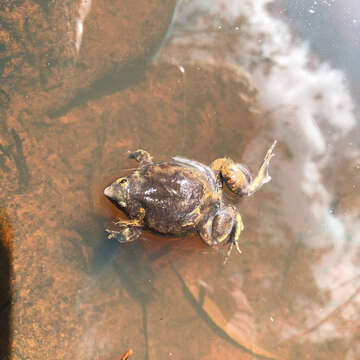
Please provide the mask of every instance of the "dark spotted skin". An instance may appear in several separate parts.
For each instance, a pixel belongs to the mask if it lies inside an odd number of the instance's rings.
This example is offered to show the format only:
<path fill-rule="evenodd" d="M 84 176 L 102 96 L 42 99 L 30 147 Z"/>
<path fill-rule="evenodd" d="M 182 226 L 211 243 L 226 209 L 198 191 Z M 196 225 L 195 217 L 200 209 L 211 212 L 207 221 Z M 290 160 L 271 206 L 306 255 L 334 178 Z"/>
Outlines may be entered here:
<path fill-rule="evenodd" d="M 177 235 L 181 235 L 193 230 L 199 223 L 203 217 L 208 215 L 214 209 L 220 207 L 220 191 L 216 189 L 215 177 L 210 178 L 205 174 L 194 168 L 173 162 L 167 163 L 155 163 L 149 164 L 138 170 L 128 177 L 130 191 L 133 200 L 140 204 L 145 209 L 144 224 L 148 227 L 161 233 Z"/>
<path fill-rule="evenodd" d="M 120 178 L 105 189 L 104 194 L 119 205 L 128 214 L 129 220 L 118 222 L 119 231 L 107 230 L 110 238 L 115 238 L 120 242 L 127 242 L 136 240 L 141 234 L 144 227 L 166 234 L 181 235 L 194 231 L 198 232 L 204 242 L 210 246 L 217 245 L 221 243 L 230 243 L 229 254 L 234 244 L 238 248 L 240 234 L 243 229 L 243 223 L 238 209 L 233 206 L 224 204 L 222 195 L 223 183 L 227 184 L 230 190 L 239 195 L 250 195 L 271 179 L 268 173 L 268 168 L 275 142 L 268 152 L 256 178 L 252 181 L 251 176 L 244 166 L 235 163 L 230 159 L 226 158 L 215 160 L 210 168 L 198 162 L 176 157 L 170 162 L 153 162 L 150 154 L 143 150 L 137 150 L 129 155 L 140 163 L 137 168 L 130 176 Z"/>

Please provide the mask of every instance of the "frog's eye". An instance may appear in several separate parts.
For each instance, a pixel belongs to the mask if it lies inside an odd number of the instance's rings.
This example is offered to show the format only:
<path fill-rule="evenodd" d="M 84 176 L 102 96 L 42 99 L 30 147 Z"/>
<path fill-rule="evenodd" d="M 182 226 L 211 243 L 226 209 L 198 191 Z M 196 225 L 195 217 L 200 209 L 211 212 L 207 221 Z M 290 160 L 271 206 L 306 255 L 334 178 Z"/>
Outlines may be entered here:
<path fill-rule="evenodd" d="M 127 178 L 123 177 L 125 178 L 119 178 L 116 182 L 119 184 L 123 184 L 127 182 L 128 181 Z"/>

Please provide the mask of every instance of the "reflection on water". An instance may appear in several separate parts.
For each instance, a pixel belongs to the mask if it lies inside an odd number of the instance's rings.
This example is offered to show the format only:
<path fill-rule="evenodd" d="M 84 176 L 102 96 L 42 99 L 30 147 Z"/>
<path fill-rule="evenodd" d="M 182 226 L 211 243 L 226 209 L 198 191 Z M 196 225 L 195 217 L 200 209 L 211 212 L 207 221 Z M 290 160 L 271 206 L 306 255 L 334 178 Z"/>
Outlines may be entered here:
<path fill-rule="evenodd" d="M 360 94 L 358 85 L 360 74 L 359 70 L 356 65 L 359 54 L 360 34 L 359 30 L 360 24 L 360 6 L 358 2 L 353 0 L 333 1 L 322 1 L 304 0 L 300 2 L 296 1 L 281 1 L 280 9 L 285 12 L 293 28 L 299 36 L 308 41 L 312 51 L 317 56 L 323 60 L 327 61 L 337 68 L 343 69 L 352 79 L 350 86 L 358 98 Z"/>
<path fill-rule="evenodd" d="M 130 346 L 138 359 L 318 359 L 359 359 L 360 253 L 360 144 L 358 140 L 357 104 L 348 89 L 353 79 L 330 65 L 325 58 L 318 59 L 307 44 L 297 39 L 289 21 L 277 15 L 283 4 L 274 5 L 271 0 L 222 1 L 183 0 L 177 3 L 176 11 L 166 36 L 165 32 L 176 4 L 151 5 L 145 18 L 130 6 L 123 9 L 84 0 L 71 7 L 66 0 L 46 9 L 28 2 L 0 6 L 0 36 L 9 55 L 2 59 L 4 77 L 0 97 L 2 102 L 0 143 L 1 201 L 15 229 L 13 337 L 12 354 L 14 358 L 47 358 L 108 359 L 119 358 Z M 226 196 L 239 207 L 245 224 L 241 246 L 242 254 L 232 254 L 227 265 L 223 265 L 224 249 L 207 248 L 195 234 L 179 239 L 169 239 L 148 233 L 135 243 L 119 245 L 106 241 L 104 230 L 113 218 L 123 216 L 102 196 L 104 187 L 135 165 L 125 157 L 128 150 L 144 148 L 160 160 L 179 155 L 209 164 L 213 159 L 226 155 L 244 163 L 254 172 L 274 138 L 278 143 L 270 172 L 273 180 L 252 197 L 244 199 Z M 59 11 L 58 40 L 78 49 L 78 59 L 70 64 L 54 51 L 51 67 L 45 73 L 42 62 L 35 61 L 43 48 L 52 49 L 44 29 L 54 13 Z M 44 23 L 32 38 L 32 62 L 16 50 L 20 40 L 11 40 L 20 25 L 13 20 L 24 17 L 25 5 Z M 41 75 L 39 81 L 9 83 L 16 65 L 20 74 L 29 74 L 33 66 Z M 148 57 L 160 46 L 152 65 Z M 66 87 L 62 87 L 56 74 L 64 76 Z M 62 21 L 69 27 L 64 40 Z M 131 33 L 128 24 L 137 24 Z M 36 21 L 27 25 L 36 29 Z"/>

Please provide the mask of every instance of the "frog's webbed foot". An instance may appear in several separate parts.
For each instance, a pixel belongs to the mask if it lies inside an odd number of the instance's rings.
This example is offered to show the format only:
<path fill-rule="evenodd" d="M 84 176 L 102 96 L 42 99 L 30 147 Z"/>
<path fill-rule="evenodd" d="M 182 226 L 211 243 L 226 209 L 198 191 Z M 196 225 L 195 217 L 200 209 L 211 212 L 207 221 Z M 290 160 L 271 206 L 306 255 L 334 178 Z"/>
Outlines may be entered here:
<path fill-rule="evenodd" d="M 242 196 L 247 196 L 251 195 L 258 190 L 265 184 L 271 180 L 271 176 L 269 174 L 269 167 L 270 161 L 274 155 L 273 151 L 277 141 L 275 140 L 267 152 L 262 165 L 260 168 L 258 174 L 253 181 L 249 171 L 242 164 L 236 164 L 233 160 L 226 158 L 217 159 L 212 163 L 211 168 L 217 177 L 223 180 L 231 191 Z"/>
<path fill-rule="evenodd" d="M 143 231 L 141 227 L 133 226 L 126 226 L 128 227 L 124 227 L 117 231 L 113 230 L 106 229 L 108 239 L 114 239 L 121 243 L 131 242 L 134 241 L 140 237 Z"/>
<path fill-rule="evenodd" d="M 144 150 L 140 149 L 137 150 L 129 154 L 129 158 L 134 159 L 138 162 L 139 162 L 139 166 L 141 167 L 145 165 L 149 164 L 152 162 L 153 158 L 150 154 L 150 153 Z"/>
<path fill-rule="evenodd" d="M 207 245 L 212 246 L 217 246 L 215 245 L 230 243 L 229 251 L 228 251 L 226 256 L 225 261 L 226 262 L 231 252 L 234 245 L 240 253 L 239 242 L 240 234 L 244 227 L 242 222 L 241 215 L 235 207 L 231 206 L 224 206 L 219 209 L 214 216 L 208 218 L 206 222 L 201 225 L 199 229 L 199 233 L 202 239 Z"/>

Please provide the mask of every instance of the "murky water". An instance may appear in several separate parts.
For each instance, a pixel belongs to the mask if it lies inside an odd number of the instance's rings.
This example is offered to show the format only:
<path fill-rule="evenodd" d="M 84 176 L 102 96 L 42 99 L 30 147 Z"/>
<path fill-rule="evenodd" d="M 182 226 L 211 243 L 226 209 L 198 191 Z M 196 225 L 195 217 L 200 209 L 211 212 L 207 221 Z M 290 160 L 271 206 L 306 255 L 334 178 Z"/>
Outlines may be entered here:
<path fill-rule="evenodd" d="M 349 0 L 340 5 L 333 1 L 272 2 L 268 0 L 230 1 L 191 0 L 114 5 L 94 1 L 51 1 L 9 1 L 0 6 L 0 107 L 1 240 L 7 255 L 2 263 L 11 262 L 11 297 L 5 280 L 0 310 L 11 336 L 10 344 L 0 342 L 0 359 L 119 359 L 131 347 L 134 359 L 358 359 L 360 355 L 359 334 L 360 310 L 360 128 L 358 120 L 357 39 L 354 29 L 360 21 L 359 7 Z M 136 165 L 126 157 L 129 150 L 146 148 L 158 161 L 179 155 L 207 163 L 225 155 L 246 164 L 254 175 L 274 138 L 278 141 L 270 171 L 273 180 L 252 197 L 240 199 L 226 193 L 226 199 L 239 207 L 244 223 L 240 254 L 233 252 L 226 266 L 223 262 L 227 248 L 208 248 L 196 234 L 180 238 L 169 238 L 147 232 L 134 243 L 120 244 L 106 239 L 105 229 L 118 217 L 124 217 L 103 195 L 103 188 L 118 176 L 129 174 Z"/>

